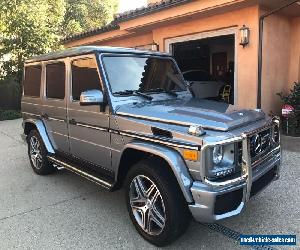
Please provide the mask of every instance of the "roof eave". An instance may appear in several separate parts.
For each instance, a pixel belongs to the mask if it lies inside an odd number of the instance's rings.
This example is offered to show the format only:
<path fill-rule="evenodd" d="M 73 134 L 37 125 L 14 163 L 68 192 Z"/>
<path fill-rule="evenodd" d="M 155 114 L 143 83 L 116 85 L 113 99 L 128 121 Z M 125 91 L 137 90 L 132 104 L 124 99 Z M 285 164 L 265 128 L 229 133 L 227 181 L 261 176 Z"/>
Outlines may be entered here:
<path fill-rule="evenodd" d="M 125 22 L 130 20 L 157 12 L 158 12 L 165 9 L 170 8 L 187 3 L 192 1 L 194 0 L 164 0 L 158 3 L 151 4 L 146 7 L 141 8 L 126 12 L 115 16 L 113 22 L 103 27 L 94 29 L 84 32 L 72 35 L 61 40 L 61 44 L 66 44 L 71 42 L 92 36 L 120 29 L 119 23 Z"/>

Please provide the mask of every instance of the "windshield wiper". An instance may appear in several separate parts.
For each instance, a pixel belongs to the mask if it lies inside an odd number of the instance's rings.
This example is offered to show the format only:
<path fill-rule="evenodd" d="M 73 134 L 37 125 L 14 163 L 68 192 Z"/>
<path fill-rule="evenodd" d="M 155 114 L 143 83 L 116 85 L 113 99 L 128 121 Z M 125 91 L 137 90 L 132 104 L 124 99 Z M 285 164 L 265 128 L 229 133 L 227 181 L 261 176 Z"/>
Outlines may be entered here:
<path fill-rule="evenodd" d="M 135 92 L 132 90 L 126 90 L 122 91 L 114 92 L 114 94 L 123 96 L 130 95 L 131 95 Z"/>
<path fill-rule="evenodd" d="M 153 98 L 153 97 L 143 93 L 139 91 L 134 91 L 134 95 L 135 94 L 139 96 L 141 96 L 149 100 L 152 100 Z"/>
<path fill-rule="evenodd" d="M 149 92 L 164 92 L 172 96 L 177 97 L 178 95 L 178 94 L 170 90 L 165 89 L 161 88 L 155 88 L 157 89 L 149 90 Z"/>
<path fill-rule="evenodd" d="M 145 94 L 139 91 L 129 90 L 125 90 L 123 91 L 115 92 L 114 94 L 120 95 L 122 96 L 133 95 L 137 95 L 149 100 L 152 100 L 153 98 L 154 97 Z"/>

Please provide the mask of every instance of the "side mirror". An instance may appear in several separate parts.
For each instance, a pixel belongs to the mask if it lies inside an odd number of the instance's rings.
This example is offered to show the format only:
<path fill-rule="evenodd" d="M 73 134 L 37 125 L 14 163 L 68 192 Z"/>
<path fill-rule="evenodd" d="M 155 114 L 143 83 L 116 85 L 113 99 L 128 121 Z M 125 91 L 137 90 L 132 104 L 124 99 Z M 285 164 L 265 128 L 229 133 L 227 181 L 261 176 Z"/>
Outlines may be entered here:
<path fill-rule="evenodd" d="M 99 105 L 104 104 L 104 99 L 103 92 L 99 90 L 89 90 L 81 93 L 80 98 L 80 105 L 86 106 L 91 105 Z"/>

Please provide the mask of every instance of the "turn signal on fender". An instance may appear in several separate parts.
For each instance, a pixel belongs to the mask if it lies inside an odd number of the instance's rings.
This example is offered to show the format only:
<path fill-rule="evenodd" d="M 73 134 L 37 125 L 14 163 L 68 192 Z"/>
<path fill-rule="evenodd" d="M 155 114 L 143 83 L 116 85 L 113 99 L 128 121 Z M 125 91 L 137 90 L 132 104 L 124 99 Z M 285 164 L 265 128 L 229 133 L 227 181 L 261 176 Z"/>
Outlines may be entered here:
<path fill-rule="evenodd" d="M 199 156 L 199 152 L 195 150 L 189 150 L 185 149 L 184 151 L 183 149 L 183 156 L 185 160 L 193 161 L 197 161 Z"/>

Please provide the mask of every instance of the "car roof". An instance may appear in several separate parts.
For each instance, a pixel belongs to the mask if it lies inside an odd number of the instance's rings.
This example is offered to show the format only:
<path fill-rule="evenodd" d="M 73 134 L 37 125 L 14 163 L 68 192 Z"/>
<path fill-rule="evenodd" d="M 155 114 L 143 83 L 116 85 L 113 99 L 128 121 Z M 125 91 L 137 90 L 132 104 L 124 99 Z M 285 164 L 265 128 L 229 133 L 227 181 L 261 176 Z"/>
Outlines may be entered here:
<path fill-rule="evenodd" d="M 26 60 L 25 63 L 30 63 L 44 61 L 53 60 L 68 57 L 81 55 L 93 53 L 111 53 L 132 54 L 147 55 L 166 56 L 170 56 L 170 54 L 152 51 L 136 50 L 138 49 L 128 48 L 115 47 L 101 46 L 82 46 L 78 47 L 70 48 L 64 50 L 53 52 L 46 54 L 35 56 Z"/>

